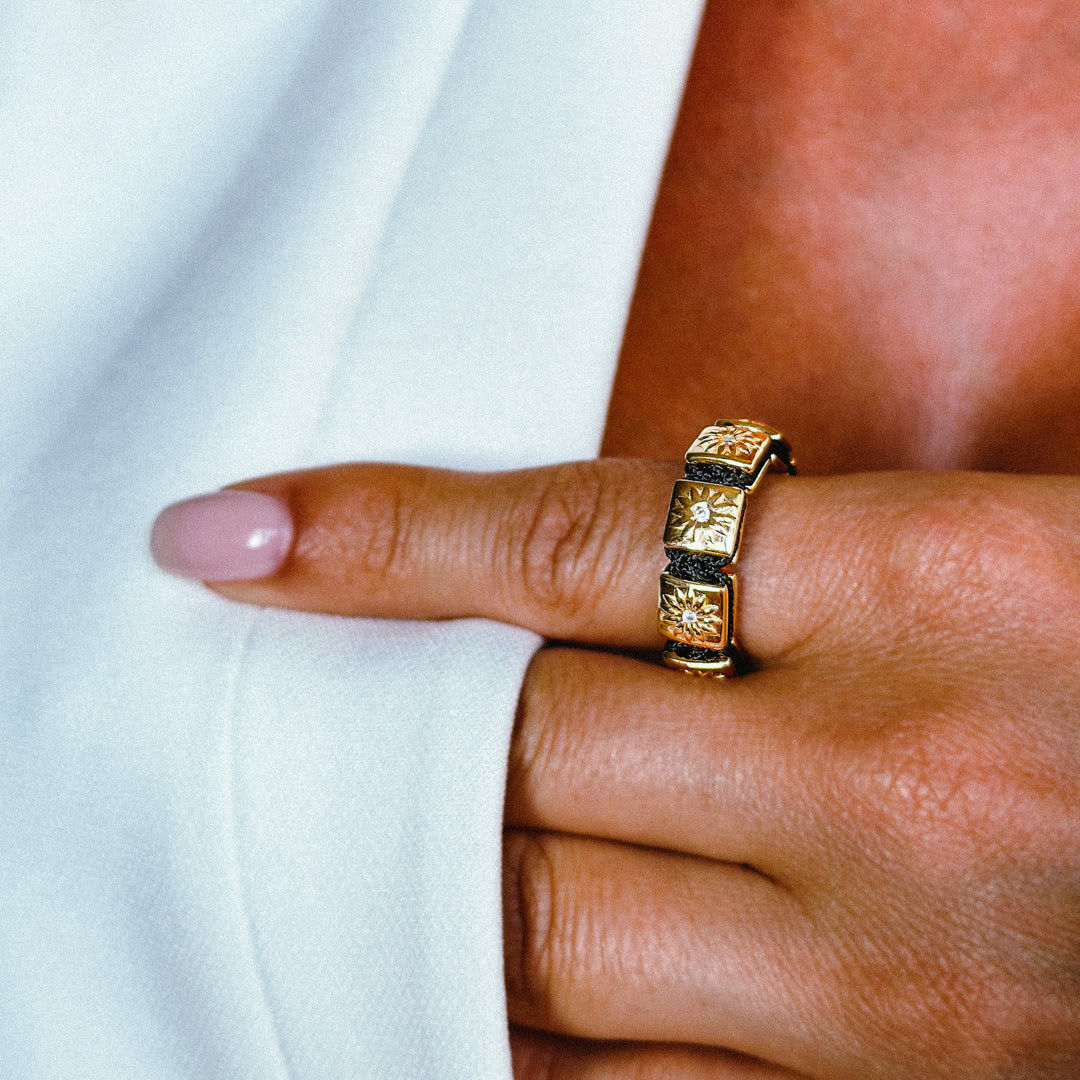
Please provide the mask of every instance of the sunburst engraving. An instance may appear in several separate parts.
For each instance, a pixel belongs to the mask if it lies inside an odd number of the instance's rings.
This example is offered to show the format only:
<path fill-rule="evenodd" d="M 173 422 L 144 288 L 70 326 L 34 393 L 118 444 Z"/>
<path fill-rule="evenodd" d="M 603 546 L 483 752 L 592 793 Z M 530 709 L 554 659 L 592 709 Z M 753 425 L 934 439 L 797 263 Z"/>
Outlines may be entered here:
<path fill-rule="evenodd" d="M 660 613 L 660 632 L 670 639 L 697 646 L 718 649 L 729 645 L 727 625 L 727 595 L 722 588 L 702 588 L 663 574 L 661 582 Z"/>
<path fill-rule="evenodd" d="M 691 447 L 687 454 L 703 454 L 716 456 L 741 465 L 748 466 L 753 465 L 763 446 L 770 441 L 770 436 L 762 431 L 736 424 L 725 424 L 705 428 Z"/>
<path fill-rule="evenodd" d="M 731 557 L 736 552 L 746 495 L 738 489 L 715 484 L 692 482 L 680 479 L 675 484 L 664 537 L 664 546 Z"/>

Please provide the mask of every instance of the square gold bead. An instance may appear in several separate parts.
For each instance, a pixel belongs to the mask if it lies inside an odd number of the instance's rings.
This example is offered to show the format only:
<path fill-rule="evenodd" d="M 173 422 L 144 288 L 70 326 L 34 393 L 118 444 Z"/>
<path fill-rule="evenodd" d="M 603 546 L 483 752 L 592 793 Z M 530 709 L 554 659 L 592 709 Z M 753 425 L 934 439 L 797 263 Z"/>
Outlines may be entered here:
<path fill-rule="evenodd" d="M 730 466 L 748 474 L 756 473 L 771 454 L 773 440 L 780 435 L 773 430 L 749 421 L 732 421 L 705 428 L 686 452 L 686 462 L 704 462 Z"/>
<path fill-rule="evenodd" d="M 659 633 L 672 640 L 703 648 L 723 649 L 730 646 L 734 598 L 732 584 L 711 585 L 687 581 L 665 573 L 660 578 Z"/>
<path fill-rule="evenodd" d="M 740 489 L 712 483 L 684 480 L 675 481 L 664 537 L 664 547 L 673 549 L 711 554 L 731 559 L 736 555 L 745 511 L 746 494 Z"/>

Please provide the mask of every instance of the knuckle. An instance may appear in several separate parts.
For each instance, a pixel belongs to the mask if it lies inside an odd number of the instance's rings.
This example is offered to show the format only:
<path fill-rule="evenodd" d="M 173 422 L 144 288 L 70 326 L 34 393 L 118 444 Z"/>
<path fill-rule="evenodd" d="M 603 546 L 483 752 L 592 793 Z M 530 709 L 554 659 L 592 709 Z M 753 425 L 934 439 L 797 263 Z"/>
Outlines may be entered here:
<path fill-rule="evenodd" d="M 507 993 L 512 1002 L 532 1014 L 546 1015 L 550 1008 L 556 963 L 555 913 L 556 899 L 555 863 L 543 837 L 522 833 L 508 836 L 505 844 L 503 869 L 504 945 Z"/>
<path fill-rule="evenodd" d="M 869 751 L 863 741 L 847 759 L 846 772 L 858 789 L 850 802 L 857 819 L 870 822 L 877 842 L 910 867 L 928 875 L 927 881 L 959 886 L 992 877 L 1021 885 L 1025 874 L 1075 881 L 1080 868 L 1080 847 L 1076 840 L 1076 751 L 1068 749 L 1069 735 L 1033 739 L 1029 728 L 1008 711 L 1011 707 L 964 700 L 962 687 L 934 702 L 895 718 L 872 737 Z"/>
<path fill-rule="evenodd" d="M 829 772 L 833 781 L 823 794 L 832 806 L 844 808 L 835 818 L 845 848 L 861 852 L 868 866 L 890 867 L 899 880 L 924 883 L 928 888 L 953 890 L 976 867 L 986 868 L 1006 855 L 1030 820 L 1029 794 L 1015 776 L 1017 744 L 1004 726 L 968 701 L 969 687 L 943 688 L 940 684 L 926 688 L 918 699 L 880 707 L 874 724 L 853 730 L 833 743 Z"/>
<path fill-rule="evenodd" d="M 985 500 L 967 493 L 962 495 L 936 489 L 922 494 L 902 515 L 897 528 L 884 539 L 889 547 L 887 565 L 895 590 L 908 598 L 915 592 L 923 609 L 935 618 L 980 607 L 985 603 L 987 586 L 1000 583 L 1005 565 L 1011 558 L 1011 551 L 1002 534 L 1002 526 Z"/>
<path fill-rule="evenodd" d="M 583 876 L 573 843 L 550 834 L 522 832 L 508 834 L 504 849 L 504 952 L 507 995 L 513 1018 L 556 1029 L 578 1022 L 578 1007 L 595 993 L 594 974 L 604 944 L 599 940 L 600 925 L 588 873 Z"/>
<path fill-rule="evenodd" d="M 885 834 L 900 844 L 908 860 L 925 870 L 964 871 L 972 858 L 983 859 L 1006 839 L 1001 832 L 1004 810 L 1012 796 L 1008 767 L 987 739 L 973 736 L 970 725 L 960 724 L 939 710 L 896 725 L 887 735 L 869 772 L 870 788 L 869 797 Z"/>
<path fill-rule="evenodd" d="M 612 574 L 612 545 L 616 535 L 614 513 L 609 514 L 610 505 L 600 469 L 593 463 L 582 462 L 541 471 L 539 482 L 529 488 L 511 511 L 508 534 L 503 544 L 512 570 L 511 577 L 520 580 L 525 599 L 540 613 L 556 613 L 571 617 L 587 618 L 605 574 Z M 518 540 L 524 522 L 524 541 Z"/>
<path fill-rule="evenodd" d="M 911 544 L 917 548 L 920 564 L 963 568 L 987 558 L 994 565 L 1010 562 L 1019 548 L 1015 528 L 1016 515 L 1023 511 L 1012 498 L 994 486 L 961 486 L 947 482 L 929 485 L 915 496 L 903 515 L 902 527 L 892 539 L 903 556 L 909 558 Z"/>
<path fill-rule="evenodd" d="M 576 680 L 581 673 L 579 658 L 573 650 L 547 648 L 539 650 L 531 662 L 522 689 L 509 755 L 512 792 L 527 798 L 542 796 L 545 790 L 570 790 L 576 780 L 580 762 L 585 759 L 586 726 L 580 723 L 580 705 L 574 705 Z"/>
<path fill-rule="evenodd" d="M 885 547 L 878 561 L 884 594 L 891 610 L 903 624 L 903 612 L 911 612 L 913 632 L 924 635 L 931 626 L 936 640 L 977 640 L 1004 648 L 1017 637 L 1018 626 L 1031 625 L 1031 609 L 1036 603 L 1062 606 L 1051 598 L 1080 593 L 1076 554 L 1063 551 L 1061 534 L 1038 508 L 1013 487 L 988 481 L 959 483 L 950 479 L 930 484 L 914 496 L 888 530 L 881 530 L 879 543 Z"/>

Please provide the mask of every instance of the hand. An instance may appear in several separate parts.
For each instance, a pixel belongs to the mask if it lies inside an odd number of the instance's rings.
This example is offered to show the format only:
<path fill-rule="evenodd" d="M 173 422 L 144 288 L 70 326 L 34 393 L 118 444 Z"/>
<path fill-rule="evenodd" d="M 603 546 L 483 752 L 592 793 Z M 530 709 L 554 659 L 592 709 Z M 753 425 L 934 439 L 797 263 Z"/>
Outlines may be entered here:
<path fill-rule="evenodd" d="M 760 670 L 720 684 L 659 668 L 655 611 L 662 528 L 675 465 L 611 460 L 501 475 L 478 476 L 384 466 L 345 466 L 263 479 L 242 486 L 279 496 L 291 508 L 297 532 L 291 556 L 272 579 L 215 586 L 223 594 L 249 602 L 357 615 L 448 617 L 481 615 L 525 625 L 567 645 L 542 649 L 528 671 L 512 748 L 505 841 L 506 968 L 517 1078 L 808 1076 L 823 1078 L 1076 1077 L 1080 1069 L 1080 487 L 1075 479 L 959 474 L 891 474 L 769 481 L 751 498 L 739 566 L 738 634 Z"/>

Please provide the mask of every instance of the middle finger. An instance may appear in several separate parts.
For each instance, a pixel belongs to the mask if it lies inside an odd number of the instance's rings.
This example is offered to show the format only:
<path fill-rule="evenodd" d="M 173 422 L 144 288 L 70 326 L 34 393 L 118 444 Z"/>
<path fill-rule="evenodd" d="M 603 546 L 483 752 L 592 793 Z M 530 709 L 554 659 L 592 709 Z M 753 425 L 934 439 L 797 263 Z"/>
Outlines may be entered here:
<path fill-rule="evenodd" d="M 835 859 L 835 837 L 827 837 L 820 809 L 835 792 L 835 741 L 821 720 L 811 692 L 798 692 L 798 669 L 774 669 L 725 685 L 721 694 L 710 680 L 695 679 L 625 657 L 568 648 L 547 648 L 536 655 L 525 680 L 511 748 L 506 813 L 508 825 L 593 836 L 751 866 L 770 877 L 795 885 L 807 882 L 812 864 Z"/>

